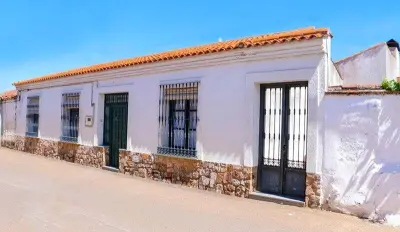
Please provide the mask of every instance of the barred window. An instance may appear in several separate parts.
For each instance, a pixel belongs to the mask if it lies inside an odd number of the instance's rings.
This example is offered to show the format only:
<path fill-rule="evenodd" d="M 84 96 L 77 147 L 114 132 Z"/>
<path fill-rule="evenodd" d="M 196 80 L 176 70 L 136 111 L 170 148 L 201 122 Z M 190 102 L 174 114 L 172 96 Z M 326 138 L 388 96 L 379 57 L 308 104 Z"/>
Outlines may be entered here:
<path fill-rule="evenodd" d="M 37 137 L 38 135 L 39 121 L 39 102 L 40 98 L 37 96 L 33 97 L 28 97 L 27 100 L 27 116 L 26 114 L 27 120 L 27 126 L 26 135 L 28 136 L 32 136 Z"/>
<path fill-rule="evenodd" d="M 192 83 L 173 84 L 161 85 L 160 88 L 159 113 L 159 144 L 157 152 L 161 154 L 165 154 L 192 157 L 196 157 L 197 124 L 198 120 L 197 114 L 198 98 L 198 90 L 199 82 L 190 82 Z"/>
<path fill-rule="evenodd" d="M 62 122 L 62 133 L 61 140 L 66 141 L 73 142 L 77 142 L 78 140 L 79 126 L 79 106 L 80 94 L 78 93 L 70 93 L 66 94 L 62 94 L 62 112 L 61 116 Z"/>

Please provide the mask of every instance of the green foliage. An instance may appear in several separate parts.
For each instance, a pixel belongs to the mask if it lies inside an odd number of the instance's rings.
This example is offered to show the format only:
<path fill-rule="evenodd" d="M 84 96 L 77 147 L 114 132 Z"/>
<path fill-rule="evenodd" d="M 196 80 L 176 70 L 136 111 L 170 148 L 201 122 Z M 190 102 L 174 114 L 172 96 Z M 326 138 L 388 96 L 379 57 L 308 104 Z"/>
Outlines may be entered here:
<path fill-rule="evenodd" d="M 385 78 L 382 82 L 381 86 L 382 86 L 383 89 L 388 90 L 389 88 L 389 81 Z"/>
<path fill-rule="evenodd" d="M 384 79 L 381 85 L 383 89 L 387 90 L 388 91 L 400 91 L 400 82 L 399 84 L 396 80 L 392 80 Z"/>

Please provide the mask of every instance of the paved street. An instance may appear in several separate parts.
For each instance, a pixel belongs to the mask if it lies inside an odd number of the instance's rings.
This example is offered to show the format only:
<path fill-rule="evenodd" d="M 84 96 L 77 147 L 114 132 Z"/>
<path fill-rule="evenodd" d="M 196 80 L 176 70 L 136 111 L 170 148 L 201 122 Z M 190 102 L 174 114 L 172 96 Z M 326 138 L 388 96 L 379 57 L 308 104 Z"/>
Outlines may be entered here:
<path fill-rule="evenodd" d="M 124 231 L 227 231 L 231 232 L 256 231 L 285 231 L 290 232 L 305 231 L 309 232 L 348 231 L 398 231 L 394 228 L 370 223 L 353 217 L 316 210 L 286 206 L 258 201 L 218 195 L 214 193 L 191 189 L 128 176 L 69 163 L 58 161 L 5 149 L 0 149 L 0 231 L 37 231 L 41 232 L 74 231 Z"/>

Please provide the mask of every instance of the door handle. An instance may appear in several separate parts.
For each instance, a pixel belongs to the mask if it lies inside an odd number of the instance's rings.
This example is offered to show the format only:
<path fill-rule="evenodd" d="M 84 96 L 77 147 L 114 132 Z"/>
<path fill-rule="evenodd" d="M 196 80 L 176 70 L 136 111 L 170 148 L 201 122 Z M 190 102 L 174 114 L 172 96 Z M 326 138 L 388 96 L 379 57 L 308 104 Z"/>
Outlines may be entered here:
<path fill-rule="evenodd" d="M 287 145 L 285 143 L 282 147 L 282 152 L 285 152 L 287 147 Z"/>

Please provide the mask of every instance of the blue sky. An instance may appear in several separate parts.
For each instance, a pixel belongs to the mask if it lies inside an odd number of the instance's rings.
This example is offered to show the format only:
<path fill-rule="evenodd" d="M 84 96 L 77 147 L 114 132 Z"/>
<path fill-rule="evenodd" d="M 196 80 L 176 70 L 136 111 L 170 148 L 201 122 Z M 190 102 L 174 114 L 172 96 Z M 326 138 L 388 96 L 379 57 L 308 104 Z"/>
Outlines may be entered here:
<path fill-rule="evenodd" d="M 12 83 L 16 81 L 83 66 L 200 44 L 215 42 L 220 38 L 226 40 L 246 36 L 262 34 L 311 26 L 330 28 L 334 36 L 332 45 L 333 59 L 339 59 L 375 44 L 392 38 L 400 40 L 400 15 L 396 12 L 400 5 L 400 1 L 393 1 L 389 4 L 383 2 L 351 0 L 343 1 L 290 0 L 282 1 L 254 0 L 239 1 L 233 0 L 211 0 L 193 1 L 187 0 L 165 1 L 149 0 L 145 1 L 123 0 L 12 0 L 0 0 L 0 91 L 12 88 Z"/>

